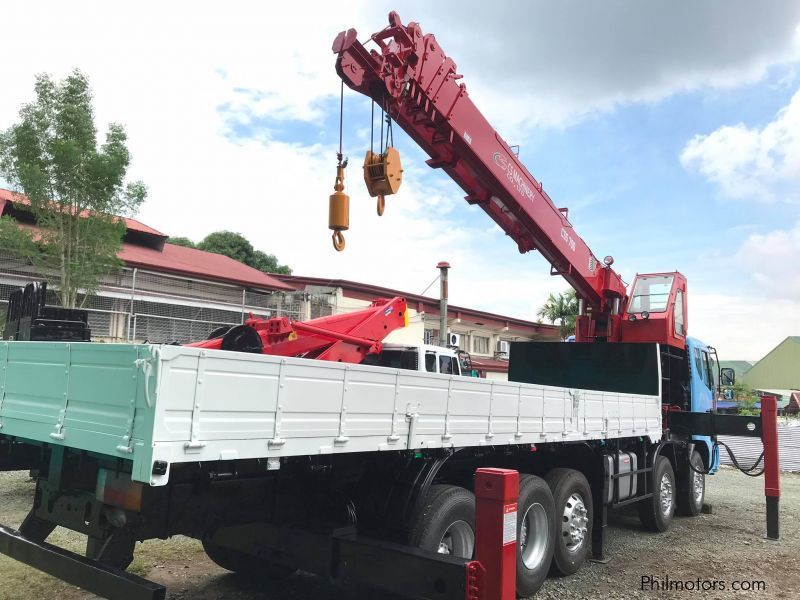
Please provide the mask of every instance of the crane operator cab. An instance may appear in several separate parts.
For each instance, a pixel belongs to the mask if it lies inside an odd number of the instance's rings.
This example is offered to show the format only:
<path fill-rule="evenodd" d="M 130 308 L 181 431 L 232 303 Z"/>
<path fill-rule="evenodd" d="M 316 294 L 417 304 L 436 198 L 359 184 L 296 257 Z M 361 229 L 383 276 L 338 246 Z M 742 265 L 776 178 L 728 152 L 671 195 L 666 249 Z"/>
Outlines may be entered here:
<path fill-rule="evenodd" d="M 670 273 L 638 274 L 634 280 L 621 323 L 621 342 L 655 342 L 683 349 L 686 345 L 687 323 L 687 315 L 686 278 L 678 271 Z"/>

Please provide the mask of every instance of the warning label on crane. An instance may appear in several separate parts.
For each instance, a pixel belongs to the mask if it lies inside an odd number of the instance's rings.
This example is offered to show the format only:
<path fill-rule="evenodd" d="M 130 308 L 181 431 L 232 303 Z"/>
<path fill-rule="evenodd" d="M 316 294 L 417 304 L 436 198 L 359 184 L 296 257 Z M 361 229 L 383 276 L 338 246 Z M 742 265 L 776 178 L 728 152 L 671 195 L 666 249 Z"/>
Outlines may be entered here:
<path fill-rule="evenodd" d="M 515 543 L 517 538 L 517 503 L 504 505 L 503 526 L 503 546 Z"/>

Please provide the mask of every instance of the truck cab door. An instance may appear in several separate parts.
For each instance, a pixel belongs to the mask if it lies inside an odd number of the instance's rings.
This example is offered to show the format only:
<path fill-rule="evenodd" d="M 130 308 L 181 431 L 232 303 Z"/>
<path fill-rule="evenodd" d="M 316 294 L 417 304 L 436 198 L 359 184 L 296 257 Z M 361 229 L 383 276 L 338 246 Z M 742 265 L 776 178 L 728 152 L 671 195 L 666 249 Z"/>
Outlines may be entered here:
<path fill-rule="evenodd" d="M 716 406 L 715 397 L 717 388 L 715 375 L 712 368 L 712 360 L 707 345 L 700 343 L 697 339 L 689 338 L 687 342 L 687 354 L 690 365 L 690 386 L 691 408 L 692 412 L 708 412 Z M 713 444 L 711 438 L 707 436 L 692 436 L 695 441 L 706 445 L 707 449 L 706 456 L 710 454 Z M 719 464 L 718 448 L 711 460 L 711 471 L 715 472 Z"/>

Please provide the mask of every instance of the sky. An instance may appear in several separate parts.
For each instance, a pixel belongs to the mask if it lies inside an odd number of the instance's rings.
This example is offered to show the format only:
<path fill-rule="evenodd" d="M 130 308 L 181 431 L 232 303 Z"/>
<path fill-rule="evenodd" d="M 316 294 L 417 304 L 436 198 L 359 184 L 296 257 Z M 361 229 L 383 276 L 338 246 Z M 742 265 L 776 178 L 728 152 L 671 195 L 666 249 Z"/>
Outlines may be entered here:
<path fill-rule="evenodd" d="M 689 333 L 718 348 L 721 359 L 757 360 L 786 337 L 800 332 L 800 0 L 545 1 L 373 1 L 281 3 L 249 2 L 11 2 L 0 4 L 4 53 L 0 63 L 0 130 L 15 122 L 21 105 L 33 99 L 34 74 L 45 72 L 60 78 L 77 67 L 91 78 L 98 126 L 117 121 L 125 126 L 133 158 L 129 177 L 145 181 L 150 193 L 137 218 L 167 234 L 198 239 L 219 228 L 238 231 L 302 275 L 366 282 L 420 294 L 436 275 L 437 261 L 451 262 L 450 300 L 455 304 L 531 320 L 548 295 L 568 287 L 536 252 L 523 255 L 483 212 L 463 201 L 463 191 L 442 172 L 426 167 L 425 156 L 398 127 L 394 138 L 403 160 L 404 182 L 379 219 L 361 180 L 360 163 L 369 143 L 370 105 L 366 99 L 346 89 L 344 101 L 344 153 L 352 158 L 347 190 L 351 197 L 351 222 L 344 253 L 334 252 L 327 227 L 327 206 L 335 175 L 340 89 L 330 45 L 339 31 L 354 27 L 362 40 L 386 25 L 389 9 L 433 34 L 458 67 L 473 101 L 507 143 L 520 145 L 520 158 L 558 206 L 569 206 L 571 223 L 597 256 L 614 255 L 616 269 L 629 284 L 635 274 L 680 269 L 688 278 Z"/>

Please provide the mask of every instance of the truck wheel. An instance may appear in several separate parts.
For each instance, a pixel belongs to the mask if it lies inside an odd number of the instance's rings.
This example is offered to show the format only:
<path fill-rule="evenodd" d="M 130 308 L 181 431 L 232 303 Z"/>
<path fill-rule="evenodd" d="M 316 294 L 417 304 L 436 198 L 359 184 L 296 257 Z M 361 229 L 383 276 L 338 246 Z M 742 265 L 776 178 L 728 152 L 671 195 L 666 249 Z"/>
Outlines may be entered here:
<path fill-rule="evenodd" d="M 409 541 L 410 545 L 435 552 L 452 555 L 469 559 L 473 556 L 475 544 L 475 497 L 469 490 L 453 485 L 432 485 L 414 522 Z"/>
<path fill-rule="evenodd" d="M 554 500 L 549 487 L 543 479 L 535 476 L 520 474 L 518 509 L 518 528 L 517 532 L 518 548 L 516 567 L 516 594 L 521 597 L 533 596 L 539 589 L 545 580 L 551 564 L 556 540 L 556 529 Z"/>
<path fill-rule="evenodd" d="M 675 508 L 675 478 L 673 469 L 669 460 L 663 456 L 658 456 L 655 462 L 653 474 L 653 496 L 638 503 L 640 520 L 646 529 L 657 532 L 662 532 L 668 529 L 673 519 Z"/>
<path fill-rule="evenodd" d="M 297 569 L 253 556 L 230 548 L 214 544 L 203 540 L 202 544 L 205 552 L 213 562 L 224 569 L 231 571 L 243 576 L 255 579 L 274 580 L 285 579 L 295 573 Z"/>
<path fill-rule="evenodd" d="M 556 539 L 551 569 L 555 574 L 570 575 L 578 571 L 588 555 L 592 529 L 593 505 L 590 487 L 583 474 L 575 470 L 564 468 L 557 468 L 550 471 L 545 479 L 552 492 L 554 503 L 554 512 L 556 519 Z"/>
<path fill-rule="evenodd" d="M 678 482 L 677 509 L 680 514 L 686 516 L 697 516 L 701 511 L 703 506 L 705 493 L 705 475 L 696 471 L 704 471 L 705 467 L 700 453 L 694 450 L 689 461 L 692 468 L 687 466 L 685 472 L 680 478 Z"/>

